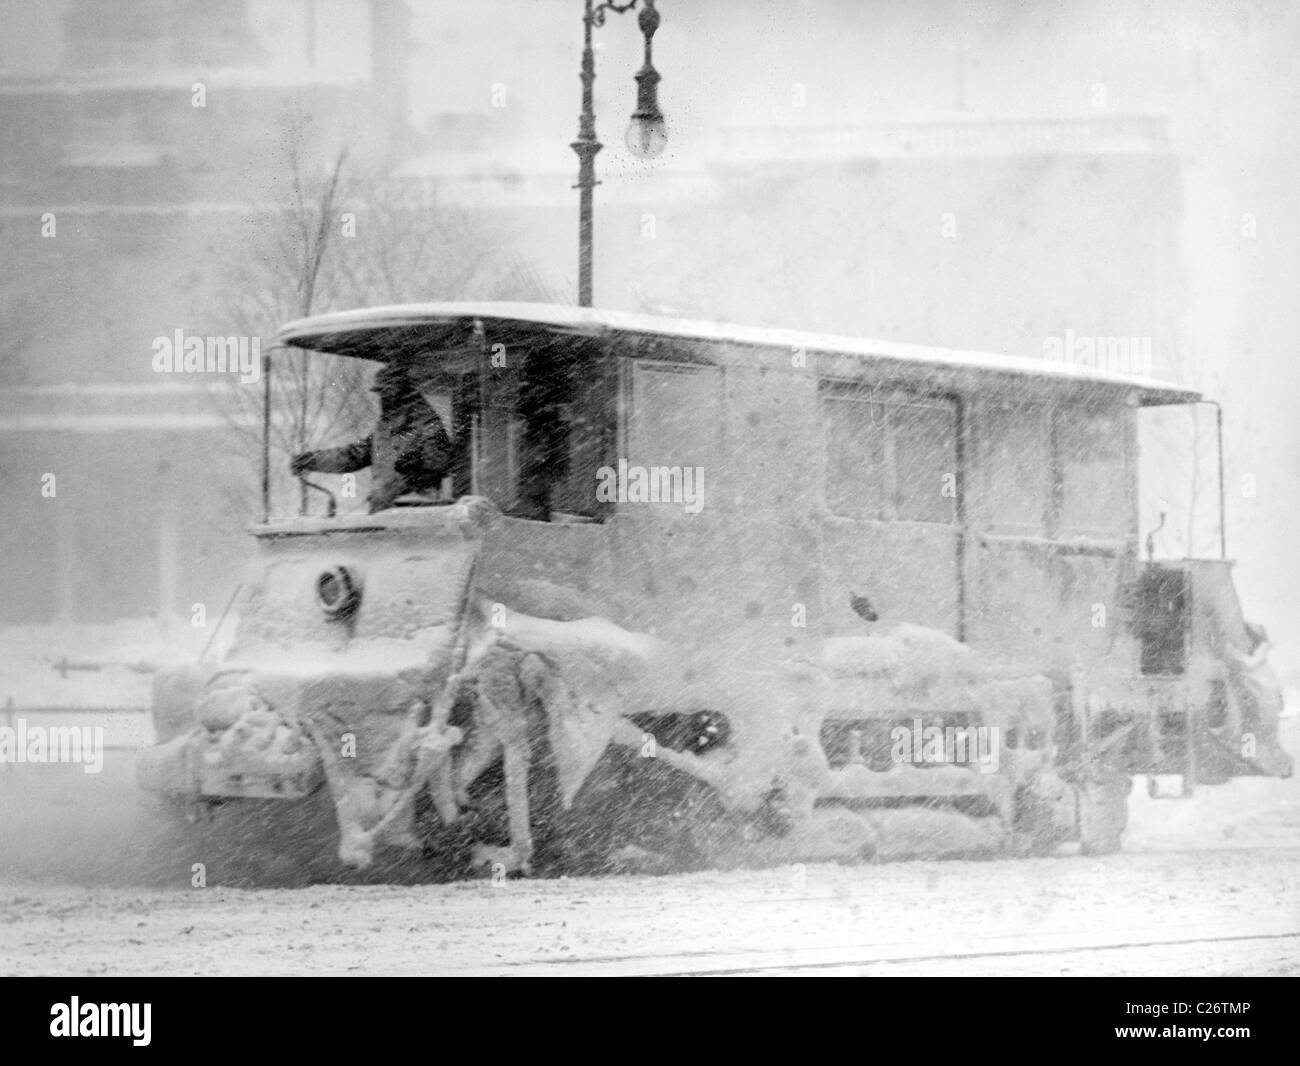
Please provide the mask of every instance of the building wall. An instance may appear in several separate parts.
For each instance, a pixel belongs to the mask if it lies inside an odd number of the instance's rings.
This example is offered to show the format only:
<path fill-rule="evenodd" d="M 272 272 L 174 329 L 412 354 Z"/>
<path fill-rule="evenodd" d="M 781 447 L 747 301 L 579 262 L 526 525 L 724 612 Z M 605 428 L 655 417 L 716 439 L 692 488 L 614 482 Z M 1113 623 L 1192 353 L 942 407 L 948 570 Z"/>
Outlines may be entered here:
<path fill-rule="evenodd" d="M 98 622 L 168 613 L 187 621 L 194 603 L 203 603 L 210 614 L 218 612 L 239 579 L 241 562 L 240 521 L 223 487 L 223 481 L 241 475 L 248 483 L 252 474 L 230 452 L 228 433 L 222 429 L 94 428 L 19 429 L 6 419 L 0 421 L 0 504 L 5 514 L 3 595 L 0 599 L 0 625 L 68 620 Z"/>
<path fill-rule="evenodd" d="M 620 145 L 641 52 L 633 18 L 612 16 L 598 34 L 597 127 L 604 140 L 596 199 L 597 302 L 1036 355 L 1052 333 L 1151 335 L 1157 360 L 1187 377 L 1186 352 L 1202 344 L 1229 408 L 1230 484 L 1254 474 L 1259 493 L 1230 492 L 1230 537 L 1246 592 L 1300 644 L 1300 617 L 1284 595 L 1297 562 L 1281 542 L 1300 445 L 1286 407 L 1297 264 L 1289 191 L 1300 171 L 1293 139 L 1281 135 L 1297 93 L 1286 76 L 1298 31 L 1296 14 L 1166 2 L 1118 17 L 1105 3 L 1082 3 L 1048 16 L 1007 0 L 941 5 L 724 1 L 664 7 L 655 53 L 672 141 L 657 163 L 632 161 Z M 391 139 L 396 76 L 371 86 L 374 69 L 402 70 L 404 46 L 371 33 L 403 28 L 404 18 L 349 0 L 251 0 L 192 23 L 191 53 L 168 52 L 170 64 L 86 69 L 98 53 L 66 47 L 64 15 L 102 5 L 0 2 L 8 33 L 0 44 L 0 313 L 17 327 L 0 340 L 0 383 L 152 381 L 145 362 L 152 337 L 220 316 L 229 281 L 217 266 L 257 237 L 256 204 L 285 195 L 283 135 L 293 114 L 310 117 L 318 163 L 342 142 L 369 164 L 396 160 L 408 180 L 492 217 L 546 286 L 563 295 L 576 289 L 575 162 L 568 144 L 577 123 L 580 16 L 571 1 L 466 0 L 410 7 L 410 111 L 413 128 Z M 883 152 L 855 140 L 855 132 L 908 115 L 922 123 L 944 115 L 977 130 L 1003 117 L 1108 119 L 1153 111 L 1169 116 L 1165 142 L 1105 152 L 1026 142 L 980 155 L 958 141 Z M 14 445 L 0 434 L 0 454 L 87 445 L 55 435 Z M 148 528 L 123 512 L 120 541 L 146 542 Z M 191 107 L 191 84 L 207 79 L 208 109 Z M 40 238 L 41 215 L 56 210 L 59 238 Z M 845 132 L 839 147 L 816 146 L 818 129 Z"/>

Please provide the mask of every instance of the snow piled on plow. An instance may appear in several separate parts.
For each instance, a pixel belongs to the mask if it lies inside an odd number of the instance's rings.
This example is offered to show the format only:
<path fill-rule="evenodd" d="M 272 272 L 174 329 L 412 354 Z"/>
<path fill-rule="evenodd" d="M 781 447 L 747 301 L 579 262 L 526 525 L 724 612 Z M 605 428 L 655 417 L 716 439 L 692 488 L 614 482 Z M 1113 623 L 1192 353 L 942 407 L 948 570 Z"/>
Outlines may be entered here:
<path fill-rule="evenodd" d="M 666 651 L 663 643 L 652 636 L 623 629 L 606 619 L 591 617 L 563 622 L 508 610 L 500 628 L 483 636 L 486 641 L 495 641 L 521 655 L 520 667 L 525 685 L 542 699 L 548 714 L 548 730 L 564 803 L 570 804 L 593 767 L 620 729 L 624 714 L 639 708 L 644 692 L 644 681 L 652 663 Z M 490 613 L 490 604 L 480 607 Z"/>
<path fill-rule="evenodd" d="M 886 632 L 860 636 L 828 638 L 824 643 L 822 666 L 834 676 L 889 680 L 899 692 L 923 692 L 938 682 L 982 681 L 1000 678 L 1024 678 L 1026 670 L 1014 664 L 997 662 L 939 630 L 909 623 L 901 623 Z"/>

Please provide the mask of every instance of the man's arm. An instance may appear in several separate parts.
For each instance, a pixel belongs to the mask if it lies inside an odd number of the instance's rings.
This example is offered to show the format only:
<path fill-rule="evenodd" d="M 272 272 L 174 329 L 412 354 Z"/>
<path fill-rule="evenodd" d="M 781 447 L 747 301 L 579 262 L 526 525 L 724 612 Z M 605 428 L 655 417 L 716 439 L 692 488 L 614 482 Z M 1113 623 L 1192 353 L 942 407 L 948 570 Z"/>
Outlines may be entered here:
<path fill-rule="evenodd" d="M 371 465 L 373 434 L 364 439 L 342 447 L 305 452 L 293 457 L 290 470 L 296 475 L 308 471 L 316 471 L 328 473 L 347 473 L 360 470 Z"/>

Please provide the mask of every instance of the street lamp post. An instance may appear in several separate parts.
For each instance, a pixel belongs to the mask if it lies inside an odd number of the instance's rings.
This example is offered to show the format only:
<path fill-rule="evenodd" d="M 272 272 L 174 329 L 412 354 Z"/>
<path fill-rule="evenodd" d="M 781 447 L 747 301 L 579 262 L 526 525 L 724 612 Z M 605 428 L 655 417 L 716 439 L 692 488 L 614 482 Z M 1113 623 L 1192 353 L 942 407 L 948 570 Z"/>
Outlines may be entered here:
<path fill-rule="evenodd" d="M 596 184 L 594 159 L 603 146 L 596 136 L 593 100 L 595 69 L 592 35 L 593 27 L 603 27 L 608 12 L 622 14 L 636 7 L 638 0 L 595 4 L 593 0 L 585 0 L 584 45 L 580 78 L 582 83 L 582 107 L 577 138 L 571 146 L 580 160 L 577 187 L 579 191 L 579 260 L 578 303 L 584 307 L 592 306 L 593 234 L 593 191 Z M 638 14 L 638 22 L 645 40 L 644 64 L 635 77 L 638 86 L 637 109 L 633 113 L 626 140 L 629 149 L 638 155 L 649 158 L 658 155 L 663 149 L 666 139 L 665 123 L 657 102 L 657 87 L 660 77 L 651 62 L 652 38 L 661 21 L 653 0 L 643 0 L 644 6 Z"/>

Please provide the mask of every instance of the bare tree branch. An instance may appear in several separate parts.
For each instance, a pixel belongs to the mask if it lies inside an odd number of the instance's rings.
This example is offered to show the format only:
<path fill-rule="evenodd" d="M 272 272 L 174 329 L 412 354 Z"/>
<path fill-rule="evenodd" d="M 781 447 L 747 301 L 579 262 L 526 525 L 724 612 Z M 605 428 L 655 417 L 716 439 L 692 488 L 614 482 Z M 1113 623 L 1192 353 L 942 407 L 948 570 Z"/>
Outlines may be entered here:
<path fill-rule="evenodd" d="M 505 233 L 479 215 L 439 204 L 426 189 L 350 169 L 347 149 L 334 153 L 328 166 L 319 172 L 310 167 L 302 124 L 295 123 L 285 134 L 288 198 L 269 218 L 260 245 L 241 248 L 239 260 L 228 265 L 231 296 L 224 309 L 224 334 L 234 327 L 246 336 L 272 337 L 283 321 L 341 307 L 438 300 L 554 298 L 533 269 L 505 252 Z M 273 353 L 271 379 L 273 508 L 306 507 L 305 489 L 283 476 L 290 456 L 303 450 L 358 439 L 372 429 L 378 408 L 368 387 L 375 365 L 367 361 L 285 349 Z M 260 466 L 262 389 L 224 381 L 211 394 L 254 471 Z M 251 487 L 240 495 L 251 513 L 258 503 Z M 344 208 L 354 217 L 355 229 L 341 227 Z"/>

